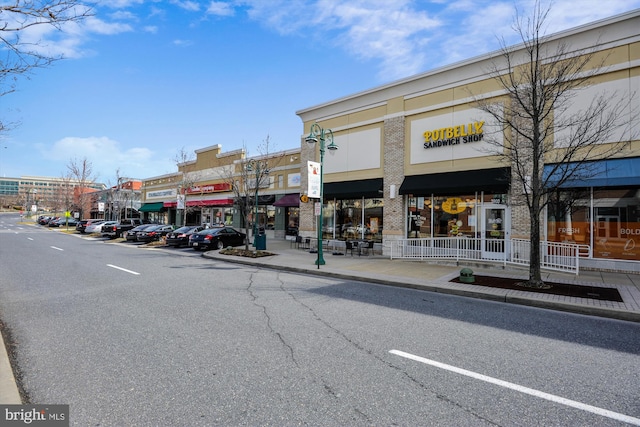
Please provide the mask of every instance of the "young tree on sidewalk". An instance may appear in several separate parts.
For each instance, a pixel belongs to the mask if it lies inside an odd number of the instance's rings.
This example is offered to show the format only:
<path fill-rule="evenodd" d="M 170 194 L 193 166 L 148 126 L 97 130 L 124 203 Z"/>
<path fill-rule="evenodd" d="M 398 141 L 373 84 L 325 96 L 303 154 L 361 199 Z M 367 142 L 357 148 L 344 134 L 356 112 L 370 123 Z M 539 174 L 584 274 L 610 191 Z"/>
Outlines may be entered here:
<path fill-rule="evenodd" d="M 272 149 L 269 135 L 267 137 L 258 148 L 260 156 L 251 158 L 246 158 L 246 146 L 243 150 L 244 156 L 232 166 L 227 168 L 221 173 L 221 177 L 229 186 L 234 196 L 234 205 L 239 211 L 244 224 L 245 232 L 247 238 L 245 242 L 245 250 L 249 251 L 249 240 L 251 224 L 254 238 L 259 229 L 258 218 L 256 213 L 259 202 L 260 191 L 270 186 L 271 182 L 270 171 L 279 165 L 284 155 L 274 155 L 270 150 Z"/>
<path fill-rule="evenodd" d="M 593 85 L 594 78 L 607 72 L 607 53 L 597 50 L 597 43 L 589 49 L 574 49 L 566 43 L 546 36 L 544 31 L 550 9 L 535 1 L 532 16 L 524 16 L 517 11 L 514 26 L 523 44 L 507 48 L 503 40 L 500 55 L 495 58 L 488 73 L 504 94 L 497 99 L 474 96 L 478 108 L 491 116 L 504 136 L 503 140 L 488 140 L 495 147 L 491 152 L 511 168 L 512 184 L 511 193 L 517 204 L 519 193 L 530 217 L 530 257 L 529 278 L 525 285 L 532 287 L 545 287 L 541 274 L 541 253 L 540 249 L 542 216 L 550 195 L 571 180 L 582 180 L 593 176 L 597 171 L 592 160 L 608 159 L 619 155 L 636 136 L 630 134 L 630 125 L 635 112 L 630 111 L 630 97 L 628 93 L 601 93 L 585 103 L 576 103 L 581 92 Z"/>

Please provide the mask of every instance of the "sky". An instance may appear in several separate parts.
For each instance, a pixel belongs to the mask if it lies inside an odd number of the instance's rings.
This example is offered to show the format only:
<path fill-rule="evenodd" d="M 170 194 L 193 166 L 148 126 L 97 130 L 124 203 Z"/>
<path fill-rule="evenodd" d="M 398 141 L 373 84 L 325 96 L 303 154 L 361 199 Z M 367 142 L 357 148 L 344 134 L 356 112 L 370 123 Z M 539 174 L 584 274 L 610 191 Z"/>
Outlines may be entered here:
<path fill-rule="evenodd" d="M 184 1 L 180 0 L 90 0 L 94 15 L 80 23 L 65 25 L 60 30 L 35 26 L 21 37 L 34 41 L 53 55 L 62 55 L 65 59 L 17 79 L 17 91 L 0 97 L 1 121 L 18 125 L 0 134 L 0 177 L 42 176 L 66 177 L 71 161 L 89 160 L 95 180 L 113 186 L 118 176 L 141 179 L 177 172 L 176 160 L 182 150 L 195 159 L 195 150 L 219 144 L 224 152 L 245 148 L 249 155 L 260 155 L 260 146 L 268 138 L 271 152 L 299 148 L 303 127 L 297 111 L 497 50 L 503 38 L 508 45 L 520 42 L 513 28 L 516 9 L 525 17 L 534 3 L 530 0 L 273 0 Z M 545 28 L 548 34 L 640 8 L 640 0 L 554 0 Z"/>

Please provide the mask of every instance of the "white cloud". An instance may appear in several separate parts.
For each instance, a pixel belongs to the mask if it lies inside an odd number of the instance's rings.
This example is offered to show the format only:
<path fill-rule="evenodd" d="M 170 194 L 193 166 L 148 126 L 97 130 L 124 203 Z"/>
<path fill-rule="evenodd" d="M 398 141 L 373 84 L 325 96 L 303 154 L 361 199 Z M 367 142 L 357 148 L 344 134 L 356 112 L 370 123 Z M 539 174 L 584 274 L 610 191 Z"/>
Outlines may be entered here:
<path fill-rule="evenodd" d="M 184 1 L 172 0 L 171 3 L 176 5 L 181 8 L 190 11 L 199 11 L 200 9 L 200 5 L 198 2 L 192 1 Z"/>
<path fill-rule="evenodd" d="M 119 170 L 120 175 L 138 178 L 142 178 L 164 174 L 174 170 L 175 166 L 171 160 L 155 160 L 156 153 L 146 147 L 133 147 L 124 149 L 119 142 L 106 137 L 66 137 L 57 141 L 51 146 L 40 146 L 41 155 L 50 161 L 63 163 L 67 165 L 71 160 L 87 158 L 92 164 L 94 173 L 100 181 L 108 180 L 116 175 L 116 170 Z"/>
<path fill-rule="evenodd" d="M 234 8 L 229 3 L 217 1 L 211 1 L 207 9 L 207 14 L 215 15 L 220 16 L 234 16 L 235 12 Z"/>
<path fill-rule="evenodd" d="M 193 41 L 189 40 L 188 40 L 177 39 L 172 42 L 175 46 L 183 47 L 187 47 L 193 45 Z"/>
<path fill-rule="evenodd" d="M 508 44 L 520 42 L 512 27 L 516 6 L 522 13 L 529 14 L 532 0 L 456 0 L 452 1 L 432 0 L 428 2 L 413 0 L 270 0 L 239 0 L 234 4 L 247 8 L 248 17 L 282 34 L 313 35 L 321 42 L 331 46 L 337 46 L 365 61 L 378 61 L 380 80 L 389 80 L 406 76 L 492 51 L 499 47 L 497 39 L 503 36 Z M 576 0 L 572 1 L 556 1 L 552 6 L 548 21 L 548 32 L 551 33 L 607 17 L 640 6 L 639 0 L 610 0 L 603 8 L 601 0 Z"/>

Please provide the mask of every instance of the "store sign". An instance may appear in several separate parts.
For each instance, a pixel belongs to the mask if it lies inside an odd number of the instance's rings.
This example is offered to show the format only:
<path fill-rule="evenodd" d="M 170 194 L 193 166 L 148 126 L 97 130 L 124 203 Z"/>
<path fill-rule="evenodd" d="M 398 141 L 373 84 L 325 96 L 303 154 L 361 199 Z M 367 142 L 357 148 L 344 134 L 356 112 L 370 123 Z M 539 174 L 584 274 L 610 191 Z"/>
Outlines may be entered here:
<path fill-rule="evenodd" d="M 471 123 L 463 124 L 451 127 L 442 128 L 423 132 L 424 141 L 425 141 L 423 145 L 424 149 L 436 148 L 482 141 L 484 137 L 483 128 L 485 121 L 477 121 Z"/>
<path fill-rule="evenodd" d="M 218 184 L 196 185 L 191 187 L 187 190 L 187 194 L 202 194 L 218 192 L 226 191 L 230 191 L 231 187 L 230 183 L 216 183 Z"/>
<path fill-rule="evenodd" d="M 452 214 L 456 214 L 464 212 L 467 207 L 466 202 L 459 198 L 448 198 L 442 203 L 442 207 L 443 211 Z"/>
<path fill-rule="evenodd" d="M 170 189 L 172 190 L 167 190 L 153 191 L 147 192 L 147 199 L 154 198 L 160 198 L 171 197 L 176 195 L 176 190 L 174 189 Z"/>

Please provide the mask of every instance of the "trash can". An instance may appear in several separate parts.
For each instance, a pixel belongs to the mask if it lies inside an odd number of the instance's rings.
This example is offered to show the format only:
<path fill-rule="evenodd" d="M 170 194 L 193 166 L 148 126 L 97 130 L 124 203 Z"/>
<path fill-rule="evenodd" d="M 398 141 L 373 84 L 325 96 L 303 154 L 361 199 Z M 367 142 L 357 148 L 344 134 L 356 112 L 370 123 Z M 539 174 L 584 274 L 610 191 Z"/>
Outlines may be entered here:
<path fill-rule="evenodd" d="M 264 233 L 260 233 L 255 236 L 255 249 L 258 250 L 266 250 L 266 234 Z"/>

